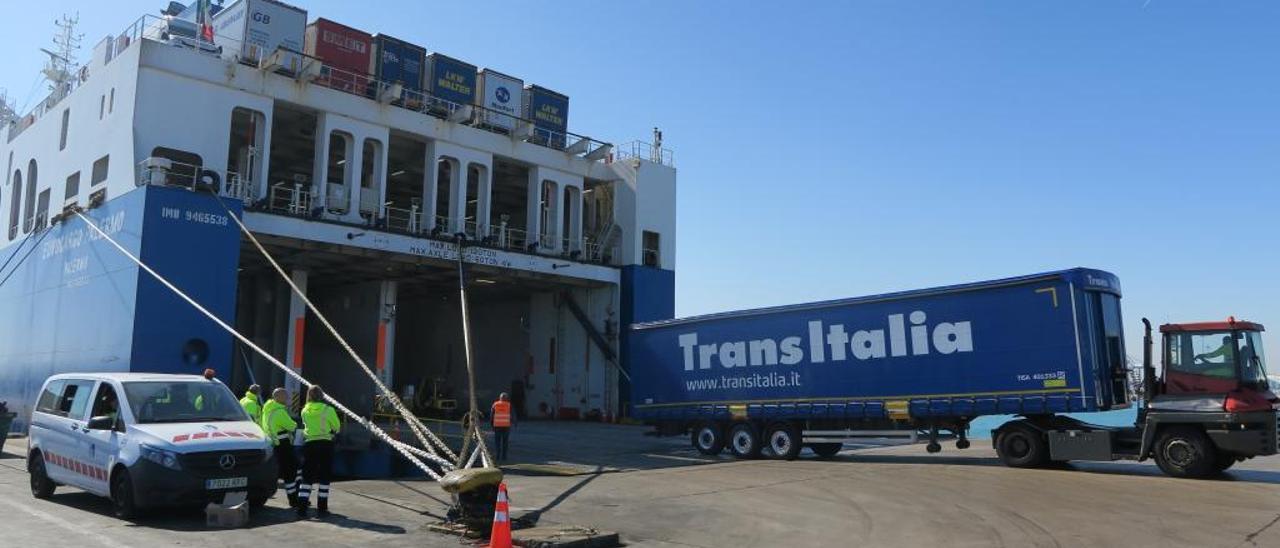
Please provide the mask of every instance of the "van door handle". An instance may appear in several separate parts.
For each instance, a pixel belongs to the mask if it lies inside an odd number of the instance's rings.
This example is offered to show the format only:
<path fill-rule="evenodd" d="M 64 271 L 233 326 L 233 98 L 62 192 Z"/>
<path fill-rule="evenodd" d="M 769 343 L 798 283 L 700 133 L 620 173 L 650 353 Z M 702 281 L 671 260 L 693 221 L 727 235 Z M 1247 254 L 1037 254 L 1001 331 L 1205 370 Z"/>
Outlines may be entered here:
<path fill-rule="evenodd" d="M 78 430 L 78 425 L 74 424 L 74 423 L 70 425 L 70 429 L 73 431 Z"/>

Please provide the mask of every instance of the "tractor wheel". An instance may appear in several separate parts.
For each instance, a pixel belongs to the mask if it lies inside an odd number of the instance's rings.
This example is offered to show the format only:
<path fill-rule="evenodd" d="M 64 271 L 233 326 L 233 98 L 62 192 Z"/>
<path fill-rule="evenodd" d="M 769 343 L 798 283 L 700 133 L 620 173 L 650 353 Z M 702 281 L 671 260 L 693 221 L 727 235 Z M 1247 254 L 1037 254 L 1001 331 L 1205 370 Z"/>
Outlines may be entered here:
<path fill-rule="evenodd" d="M 1044 436 L 1033 428 L 1024 424 L 1015 424 L 1001 429 L 996 440 L 996 448 L 998 456 L 1006 466 L 1018 468 L 1032 468 L 1042 466 L 1048 462 L 1048 444 Z"/>
<path fill-rule="evenodd" d="M 1155 446 L 1155 459 L 1160 468 L 1168 475 L 1181 478 L 1202 478 L 1212 475 L 1217 468 L 1218 459 L 1217 450 L 1205 434 L 1199 428 L 1184 426 L 1168 428 L 1158 436 Z"/>

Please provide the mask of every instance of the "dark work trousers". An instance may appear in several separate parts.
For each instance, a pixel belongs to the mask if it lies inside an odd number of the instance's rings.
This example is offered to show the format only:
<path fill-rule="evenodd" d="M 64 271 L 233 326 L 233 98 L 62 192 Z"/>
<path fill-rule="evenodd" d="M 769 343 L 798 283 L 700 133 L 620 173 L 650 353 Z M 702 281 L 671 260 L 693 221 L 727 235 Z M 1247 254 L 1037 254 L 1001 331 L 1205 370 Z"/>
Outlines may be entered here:
<path fill-rule="evenodd" d="M 309 503 L 311 487 L 316 485 L 317 495 L 317 509 L 327 511 L 332 468 L 334 445 L 331 440 L 306 441 L 304 448 L 303 480 L 299 490 L 299 503 L 305 506 Z"/>
<path fill-rule="evenodd" d="M 298 464 L 291 436 L 286 439 L 280 439 L 279 444 L 275 447 L 278 469 L 278 478 L 283 481 L 286 494 L 292 504 L 296 500 L 298 485 Z"/>
<path fill-rule="evenodd" d="M 508 452 L 509 428 L 494 427 L 494 458 L 499 461 L 505 461 L 508 457 Z"/>

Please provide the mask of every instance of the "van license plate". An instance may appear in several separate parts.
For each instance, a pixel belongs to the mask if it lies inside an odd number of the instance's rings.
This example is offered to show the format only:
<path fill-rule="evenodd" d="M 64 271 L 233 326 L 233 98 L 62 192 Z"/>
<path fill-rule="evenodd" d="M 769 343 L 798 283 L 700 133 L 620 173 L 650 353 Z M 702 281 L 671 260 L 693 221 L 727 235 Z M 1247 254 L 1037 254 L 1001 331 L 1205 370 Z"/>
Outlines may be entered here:
<path fill-rule="evenodd" d="M 248 477 L 239 477 L 237 478 L 228 478 L 212 479 L 206 480 L 206 489 L 211 490 L 237 488 L 242 488 L 247 486 L 248 481 Z"/>

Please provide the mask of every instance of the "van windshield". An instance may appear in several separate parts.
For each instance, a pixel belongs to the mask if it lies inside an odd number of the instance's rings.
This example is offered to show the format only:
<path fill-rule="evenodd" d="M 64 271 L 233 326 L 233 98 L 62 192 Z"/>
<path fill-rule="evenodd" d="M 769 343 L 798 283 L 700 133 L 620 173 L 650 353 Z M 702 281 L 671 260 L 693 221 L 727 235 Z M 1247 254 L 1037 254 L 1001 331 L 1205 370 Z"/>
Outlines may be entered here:
<path fill-rule="evenodd" d="M 124 382 L 124 389 L 130 408 L 138 424 L 157 423 L 228 421 L 245 421 L 250 420 L 239 403 L 225 386 L 219 383 L 204 381 L 147 381 L 143 382 Z"/>

